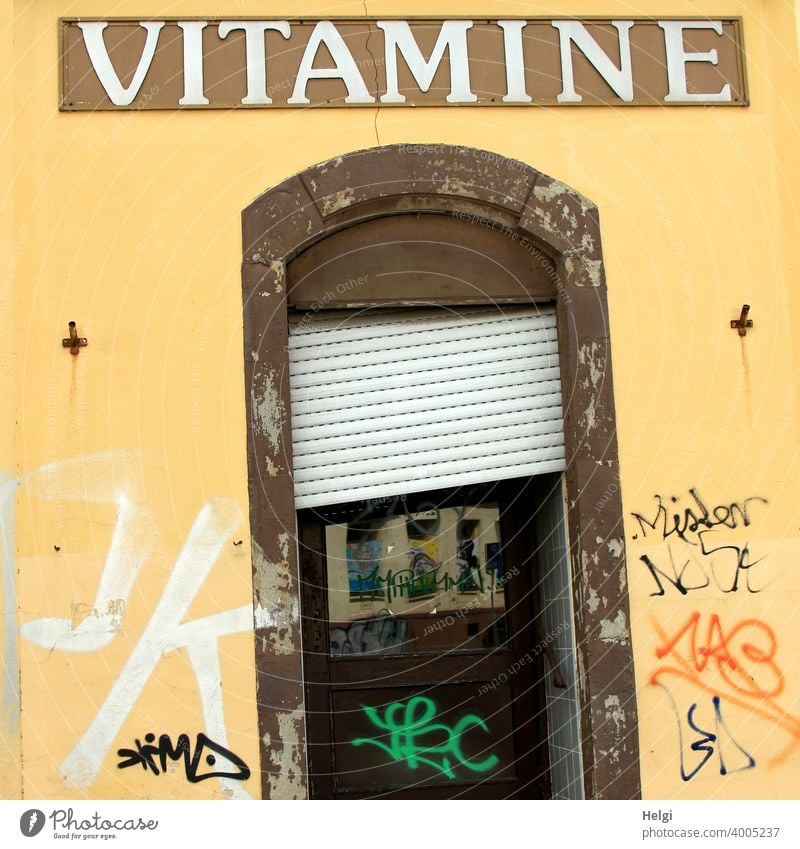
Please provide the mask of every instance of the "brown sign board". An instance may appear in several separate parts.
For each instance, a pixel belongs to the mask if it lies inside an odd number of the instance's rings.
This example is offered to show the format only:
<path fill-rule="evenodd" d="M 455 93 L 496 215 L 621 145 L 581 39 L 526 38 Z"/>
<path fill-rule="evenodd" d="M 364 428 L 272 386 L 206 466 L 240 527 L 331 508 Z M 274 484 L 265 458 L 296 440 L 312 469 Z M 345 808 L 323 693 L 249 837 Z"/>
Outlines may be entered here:
<path fill-rule="evenodd" d="M 741 19 L 692 18 L 471 19 L 171 19 L 61 19 L 61 110 L 66 110 L 381 106 L 518 105 L 747 105 Z"/>

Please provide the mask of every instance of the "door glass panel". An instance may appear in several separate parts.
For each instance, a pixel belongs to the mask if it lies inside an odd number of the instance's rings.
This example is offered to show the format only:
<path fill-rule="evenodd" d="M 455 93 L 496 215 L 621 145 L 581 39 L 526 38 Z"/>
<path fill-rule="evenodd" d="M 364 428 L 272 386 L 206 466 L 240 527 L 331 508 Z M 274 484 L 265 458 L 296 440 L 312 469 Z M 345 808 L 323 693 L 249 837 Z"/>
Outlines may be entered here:
<path fill-rule="evenodd" d="M 331 656 L 369 656 L 424 652 L 491 650 L 506 643 L 504 568 L 499 509 L 497 502 L 457 503 L 442 507 L 430 502 L 410 505 L 403 496 L 368 504 L 339 523 L 326 525 L 327 582 Z"/>

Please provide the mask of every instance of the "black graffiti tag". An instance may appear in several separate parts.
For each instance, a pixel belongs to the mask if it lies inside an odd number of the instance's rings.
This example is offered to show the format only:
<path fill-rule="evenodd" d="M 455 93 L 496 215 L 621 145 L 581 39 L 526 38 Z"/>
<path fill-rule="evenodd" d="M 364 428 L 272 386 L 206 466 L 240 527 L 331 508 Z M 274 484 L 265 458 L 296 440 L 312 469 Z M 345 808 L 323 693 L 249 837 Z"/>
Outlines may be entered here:
<path fill-rule="evenodd" d="M 149 768 L 156 775 L 166 772 L 168 761 L 178 761 L 182 759 L 187 780 L 192 783 L 197 783 L 210 778 L 218 777 L 246 781 L 250 776 L 250 770 L 246 763 L 234 753 L 212 740 L 203 733 L 198 732 L 193 753 L 189 736 L 184 733 L 179 735 L 174 746 L 169 735 L 163 733 L 158 740 L 158 744 L 154 746 L 155 734 L 147 733 L 144 745 L 139 739 L 135 739 L 136 749 L 119 749 L 117 753 L 119 757 L 124 759 L 117 764 L 120 770 L 139 764 L 146 772 Z M 217 755 L 226 759 L 237 769 L 233 770 L 217 770 L 201 771 L 201 760 L 207 766 L 213 768 L 217 762 Z"/>
<path fill-rule="evenodd" d="M 761 592 L 765 587 L 756 588 L 751 584 L 750 570 L 764 559 L 751 560 L 749 546 L 722 545 L 715 548 L 701 548 L 702 554 L 710 557 L 706 570 L 698 558 L 678 555 L 677 559 L 672 547 L 668 547 L 671 573 L 655 563 L 650 555 L 641 555 L 639 559 L 645 564 L 656 584 L 657 589 L 649 595 L 654 596 L 665 596 L 665 586 L 662 579 L 675 588 L 680 594 L 686 596 L 690 591 L 709 587 L 713 578 L 716 588 L 723 593 L 737 592 L 742 585 L 739 580 L 744 573 L 744 588 L 748 593 L 755 594 Z M 730 552 L 726 567 L 729 576 L 726 581 L 719 576 L 720 568 L 709 555 Z"/>
<path fill-rule="evenodd" d="M 687 782 L 696 776 L 716 753 L 718 760 L 719 775 L 724 776 L 756 767 L 756 760 L 732 735 L 722 716 L 722 699 L 717 695 L 712 696 L 714 731 L 709 730 L 710 721 L 705 721 L 701 727 L 695 715 L 698 708 L 698 703 L 692 703 L 685 715 L 689 733 L 688 739 L 684 739 L 685 732 L 681 715 L 674 697 L 668 688 L 662 684 L 658 684 L 664 691 L 669 700 L 677 722 L 680 774 L 683 781 Z M 695 753 L 699 756 L 699 760 L 689 761 Z M 736 766 L 732 766 L 730 760 L 732 754 L 735 759 Z M 687 741 L 690 745 L 688 751 L 684 748 Z M 728 752 L 727 760 L 724 749 Z"/>
<path fill-rule="evenodd" d="M 663 541 L 669 541 L 673 536 L 690 545 L 701 545 L 702 534 L 715 528 L 721 526 L 731 529 L 750 526 L 749 504 L 756 502 L 767 505 L 767 500 L 757 496 L 745 498 L 742 502 L 721 503 L 708 508 L 695 487 L 688 491 L 692 501 L 689 506 L 679 509 L 674 506 L 680 500 L 674 496 L 670 497 L 671 507 L 669 511 L 661 495 L 655 494 L 656 508 L 655 516 L 651 520 L 638 513 L 631 514 L 638 524 L 643 537 L 653 533 L 659 535 Z"/>
<path fill-rule="evenodd" d="M 652 555 L 641 555 L 640 560 L 648 569 L 658 588 L 650 596 L 665 596 L 665 580 L 683 596 L 692 590 L 703 589 L 713 582 L 722 593 L 738 592 L 744 574 L 744 589 L 751 594 L 762 590 L 751 585 L 750 570 L 764 558 L 752 561 L 748 543 L 741 545 L 726 544 L 714 545 L 718 530 L 725 528 L 730 530 L 751 526 L 750 506 L 753 502 L 768 504 L 767 500 L 760 497 L 750 497 L 741 502 L 721 503 L 708 507 L 696 489 L 692 488 L 688 491 L 691 498 L 689 506 L 677 508 L 678 498 L 673 496 L 668 500 L 672 506 L 669 511 L 662 496 L 656 494 L 656 510 L 651 519 L 637 512 L 631 514 L 638 524 L 642 537 L 654 536 L 662 542 L 675 543 L 679 541 L 693 547 L 685 554 L 681 553 L 680 546 L 667 545 L 669 565 L 655 562 Z"/>

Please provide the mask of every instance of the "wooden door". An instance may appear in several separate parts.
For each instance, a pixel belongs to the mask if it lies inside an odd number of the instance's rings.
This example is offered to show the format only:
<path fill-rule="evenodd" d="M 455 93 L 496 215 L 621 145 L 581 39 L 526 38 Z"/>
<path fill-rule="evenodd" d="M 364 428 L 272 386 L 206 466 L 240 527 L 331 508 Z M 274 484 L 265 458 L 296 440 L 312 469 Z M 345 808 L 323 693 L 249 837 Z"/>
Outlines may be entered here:
<path fill-rule="evenodd" d="M 533 518 L 536 501 L 535 478 L 361 502 L 299 513 L 302 576 L 302 606 L 310 791 L 315 798 L 546 798 L 549 793 L 547 732 L 543 682 L 543 658 L 537 651 L 537 580 Z"/>

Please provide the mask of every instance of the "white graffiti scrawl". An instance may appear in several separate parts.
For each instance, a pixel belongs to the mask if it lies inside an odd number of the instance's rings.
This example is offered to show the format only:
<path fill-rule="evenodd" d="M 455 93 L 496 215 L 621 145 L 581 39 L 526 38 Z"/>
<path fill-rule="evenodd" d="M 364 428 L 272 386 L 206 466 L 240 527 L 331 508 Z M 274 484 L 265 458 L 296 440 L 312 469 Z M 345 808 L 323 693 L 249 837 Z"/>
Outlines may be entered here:
<path fill-rule="evenodd" d="M 218 640 L 227 635 L 253 630 L 252 604 L 189 621 L 183 621 L 191 604 L 210 573 L 225 544 L 243 519 L 238 505 L 231 497 L 211 499 L 200 509 L 165 584 L 156 608 L 126 663 L 93 720 L 61 765 L 65 780 L 78 789 L 91 786 L 132 707 L 166 652 L 185 648 L 197 680 L 207 736 L 227 747 Z M 116 453 L 92 456 L 44 467 L 14 483 L 25 484 L 31 496 L 50 500 L 62 498 L 117 505 L 117 518 L 113 537 L 100 579 L 92 614 L 83 618 L 39 618 L 23 624 L 19 630 L 24 638 L 45 648 L 71 652 L 90 652 L 99 650 L 113 640 L 119 628 L 119 620 L 140 569 L 152 552 L 151 541 L 156 533 L 150 513 L 127 494 L 133 487 L 133 455 L 122 456 Z M 226 795 L 233 798 L 251 798 L 240 782 L 221 777 L 217 778 Z M 75 478 L 87 482 L 80 495 L 75 494 Z M 69 490 L 62 482 L 71 481 Z"/>

